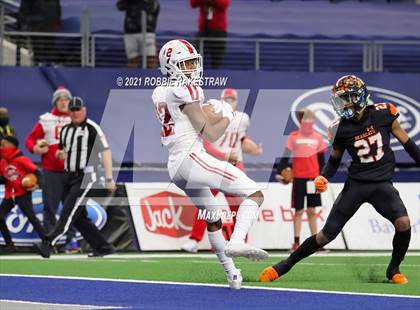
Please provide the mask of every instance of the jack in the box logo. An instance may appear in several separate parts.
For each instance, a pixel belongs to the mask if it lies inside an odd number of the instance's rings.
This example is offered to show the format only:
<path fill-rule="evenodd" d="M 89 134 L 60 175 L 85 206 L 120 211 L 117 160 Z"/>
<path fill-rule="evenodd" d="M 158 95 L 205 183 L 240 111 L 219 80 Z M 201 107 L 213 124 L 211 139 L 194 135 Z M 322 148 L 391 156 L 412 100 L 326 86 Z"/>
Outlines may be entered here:
<path fill-rule="evenodd" d="M 146 230 L 152 233 L 164 235 L 177 238 L 181 238 L 190 234 L 194 220 L 195 211 L 195 207 L 187 196 L 165 191 L 145 197 L 140 200 L 140 205 Z"/>

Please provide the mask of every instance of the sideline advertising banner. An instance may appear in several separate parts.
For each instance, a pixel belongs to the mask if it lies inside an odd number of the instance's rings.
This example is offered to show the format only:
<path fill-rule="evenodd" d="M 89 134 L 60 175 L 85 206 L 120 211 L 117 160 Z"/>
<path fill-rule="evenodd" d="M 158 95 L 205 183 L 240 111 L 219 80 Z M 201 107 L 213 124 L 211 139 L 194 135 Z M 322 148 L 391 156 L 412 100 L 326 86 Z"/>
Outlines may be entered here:
<path fill-rule="evenodd" d="M 41 240 L 31 224 L 23 213 L 19 207 L 15 206 L 6 217 L 6 222 L 15 246 L 30 246 L 35 242 L 40 242 Z M 88 199 L 86 203 L 88 214 L 88 216 L 99 229 L 103 228 L 107 222 L 107 213 L 101 205 L 92 199 Z M 36 216 L 42 223 L 43 219 L 43 210 L 44 206 L 42 202 L 42 193 L 40 189 L 32 193 L 32 200 Z M 64 236 L 59 240 L 58 244 L 64 244 L 66 240 L 66 236 Z M 4 186 L 0 186 L 0 197 L 4 196 Z M 4 244 L 4 238 L 0 233 L 0 244 Z M 81 234 L 77 232 L 76 237 L 78 240 L 82 238 Z M 60 204 L 58 212 L 62 209 Z M 2 198 L 0 198 L 0 202 L 1 204 Z"/>
<path fill-rule="evenodd" d="M 175 185 L 168 183 L 126 183 L 126 187 L 132 216 L 141 250 L 149 251 L 156 250 L 180 250 L 182 244 L 187 241 L 194 221 L 195 208 L 189 198 L 179 189 Z M 248 243 L 266 249 L 289 249 L 293 241 L 293 210 L 290 206 L 291 190 L 291 185 L 284 186 L 278 183 L 268 183 L 263 190 L 265 199 L 260 211 L 258 219 L 252 228 L 248 236 Z M 343 237 L 344 237 L 350 250 L 391 250 L 394 231 L 392 224 L 382 217 L 369 204 L 364 204 L 352 219 L 348 222 L 343 231 L 326 249 L 346 249 Z M 410 250 L 420 250 L 420 226 L 419 187 L 418 183 L 395 183 L 407 208 L 412 223 L 412 239 L 410 245 Z M 328 216 L 334 200 L 344 184 L 331 183 L 330 190 L 321 195 L 323 206 L 317 209 L 318 229 L 321 229 Z M 306 215 L 304 213 L 302 226 L 301 241 L 310 236 Z M 224 197 L 219 193 L 216 197 L 220 203 L 222 209 L 228 210 Z M 206 237 L 200 244 L 199 249 L 211 249 Z"/>
<path fill-rule="evenodd" d="M 140 245 L 140 250 L 180 250 L 183 243 L 187 242 L 194 222 L 195 207 L 185 193 L 173 184 L 167 183 L 126 183 L 126 188 L 134 225 Z M 265 199 L 256 222 L 248 235 L 248 242 L 256 246 L 268 249 L 289 249 L 293 241 L 293 211 L 290 207 L 291 191 L 291 185 L 284 186 L 278 183 L 259 183 L 263 189 Z M 321 228 L 329 213 L 329 208 L 332 204 L 332 197 L 328 193 L 323 196 L 323 202 L 326 207 L 317 208 L 318 227 Z M 302 240 L 310 235 L 306 215 L 304 213 L 302 227 Z M 332 249 L 345 249 L 341 235 L 328 247 Z M 219 193 L 216 197 L 222 209 L 228 211 L 227 203 L 223 195 Z M 211 249 L 206 237 L 199 245 L 199 249 Z"/>

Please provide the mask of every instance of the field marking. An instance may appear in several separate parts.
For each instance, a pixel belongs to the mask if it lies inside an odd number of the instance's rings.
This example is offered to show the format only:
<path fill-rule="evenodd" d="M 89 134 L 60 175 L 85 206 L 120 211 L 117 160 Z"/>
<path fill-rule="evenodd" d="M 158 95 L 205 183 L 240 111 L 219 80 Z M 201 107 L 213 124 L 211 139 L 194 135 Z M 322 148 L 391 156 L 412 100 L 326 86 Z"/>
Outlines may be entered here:
<path fill-rule="evenodd" d="M 101 258 L 88 258 L 93 261 L 115 259 L 122 258 L 131 259 L 166 258 L 212 258 L 216 257 L 215 254 L 209 253 L 204 254 L 174 253 L 137 253 L 135 254 L 114 254 Z M 366 252 L 355 253 L 351 252 L 331 253 L 318 253 L 310 257 L 379 257 L 381 256 L 390 257 L 391 251 L 386 252 L 376 252 L 372 253 Z M 46 260 L 35 253 L 31 255 L 16 255 L 0 256 L 0 260 L 22 260 L 33 259 Z M 51 256 L 50 260 L 73 260 L 88 259 L 87 254 L 69 254 L 67 255 L 55 255 Z M 287 257 L 289 253 L 270 253 L 269 257 L 274 258 Z M 408 252 L 406 257 L 420 257 L 420 252 Z"/>
<path fill-rule="evenodd" d="M 0 274 L 0 277 L 13 277 L 53 279 L 66 280 L 75 280 L 105 282 L 130 283 L 145 284 L 171 285 L 192 286 L 211 287 L 228 288 L 228 284 L 199 283 L 185 282 L 163 281 L 142 280 L 124 279 L 95 278 L 85 277 L 61 276 L 39 275 L 30 275 L 8 274 Z M 391 294 L 370 293 L 337 291 L 317 290 L 305 289 L 285 288 L 271 287 L 249 286 L 242 286 L 242 289 L 261 290 L 281 291 L 292 292 L 317 293 L 324 294 L 349 295 L 381 297 L 400 298 L 420 299 L 420 296 L 407 295 Z"/>
<path fill-rule="evenodd" d="M 51 303 L 42 302 L 28 301 L 18 300 L 0 299 L 0 303 L 15 303 L 31 305 L 49 306 L 70 307 L 75 307 L 79 308 L 83 310 L 94 309 L 102 310 L 103 309 L 130 309 L 126 307 L 114 306 L 103 306 L 91 305 L 71 304 Z"/>
<path fill-rule="evenodd" d="M 347 266 L 350 264 L 342 263 L 311 263 L 299 262 L 298 265 L 319 266 Z M 369 264 L 371 263 L 354 263 L 356 264 L 352 264 L 352 266 L 388 266 L 388 264 L 383 264 L 375 263 Z M 187 262 L 190 262 L 188 263 L 201 264 L 219 264 L 219 262 L 217 261 L 208 261 L 192 260 Z M 402 267 L 411 267 L 413 268 L 420 267 L 420 264 L 403 264 Z M 265 263 L 262 261 L 260 262 L 256 262 L 259 263 Z M 174 264 L 177 262 L 173 262 Z"/>

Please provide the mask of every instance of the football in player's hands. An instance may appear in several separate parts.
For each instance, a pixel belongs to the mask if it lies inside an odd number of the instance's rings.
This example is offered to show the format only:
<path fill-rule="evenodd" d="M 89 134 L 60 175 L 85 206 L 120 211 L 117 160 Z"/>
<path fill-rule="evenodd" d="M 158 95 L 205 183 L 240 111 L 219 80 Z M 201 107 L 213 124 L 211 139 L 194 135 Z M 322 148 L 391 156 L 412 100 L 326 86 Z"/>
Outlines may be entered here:
<path fill-rule="evenodd" d="M 214 113 L 218 113 L 222 112 L 223 106 L 223 105 L 222 101 L 215 99 L 211 99 L 209 100 L 208 100 L 207 104 L 212 106 Z"/>
<path fill-rule="evenodd" d="M 223 116 L 222 112 L 215 112 L 213 105 L 209 104 L 203 104 L 202 107 L 202 109 L 208 120 L 212 125 L 215 124 L 220 121 L 223 117 Z"/>
<path fill-rule="evenodd" d="M 38 183 L 38 179 L 36 175 L 32 173 L 28 173 L 30 174 L 25 175 L 22 180 L 21 183 L 22 187 L 27 191 L 33 191 L 39 188 Z"/>
<path fill-rule="evenodd" d="M 293 179 L 293 172 L 291 168 L 289 166 L 281 171 L 281 173 L 276 175 L 276 180 L 281 183 L 284 184 L 289 184 Z"/>
<path fill-rule="evenodd" d="M 328 187 L 328 181 L 325 177 L 321 176 L 317 176 L 314 180 L 314 181 L 316 192 L 321 193 L 326 191 Z"/>

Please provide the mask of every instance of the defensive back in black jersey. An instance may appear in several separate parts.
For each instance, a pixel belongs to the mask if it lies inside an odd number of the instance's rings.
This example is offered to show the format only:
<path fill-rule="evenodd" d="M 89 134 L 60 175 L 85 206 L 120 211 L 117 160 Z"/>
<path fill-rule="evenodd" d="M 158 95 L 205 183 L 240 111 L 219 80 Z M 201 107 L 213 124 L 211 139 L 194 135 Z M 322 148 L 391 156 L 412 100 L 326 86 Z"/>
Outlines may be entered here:
<path fill-rule="evenodd" d="M 352 158 L 352 162 L 347 173 L 349 178 L 361 181 L 383 181 L 390 180 L 393 176 L 395 165 L 395 159 L 394 154 L 390 146 L 390 138 L 392 123 L 399 115 L 397 110 L 391 103 L 381 103 L 366 107 L 362 120 L 350 119 L 341 119 L 330 126 L 330 135 L 334 145 L 338 147 L 346 149 Z"/>

